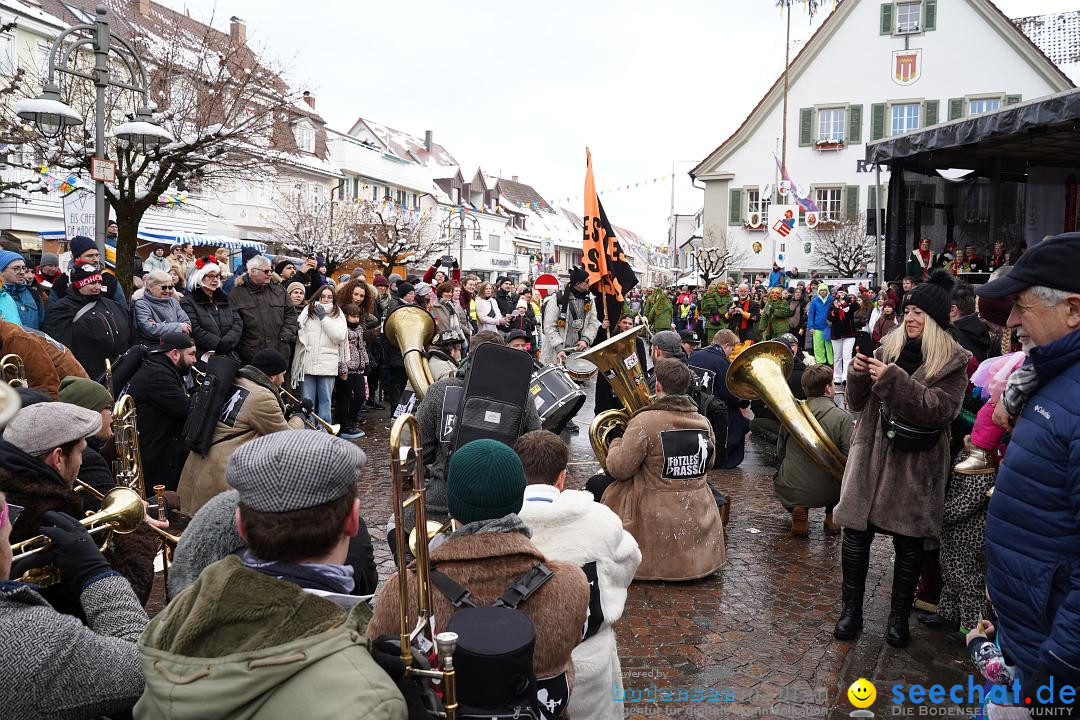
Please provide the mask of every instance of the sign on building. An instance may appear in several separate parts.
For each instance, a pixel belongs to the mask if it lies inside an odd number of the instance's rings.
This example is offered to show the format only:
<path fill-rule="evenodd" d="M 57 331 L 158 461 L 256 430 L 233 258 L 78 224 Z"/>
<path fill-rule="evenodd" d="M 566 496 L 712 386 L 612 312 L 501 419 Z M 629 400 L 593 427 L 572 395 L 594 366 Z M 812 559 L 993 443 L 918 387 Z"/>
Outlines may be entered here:
<path fill-rule="evenodd" d="M 63 197 L 63 205 L 65 232 L 68 243 L 77 235 L 94 238 L 96 230 L 95 219 L 95 193 L 79 188 Z"/>

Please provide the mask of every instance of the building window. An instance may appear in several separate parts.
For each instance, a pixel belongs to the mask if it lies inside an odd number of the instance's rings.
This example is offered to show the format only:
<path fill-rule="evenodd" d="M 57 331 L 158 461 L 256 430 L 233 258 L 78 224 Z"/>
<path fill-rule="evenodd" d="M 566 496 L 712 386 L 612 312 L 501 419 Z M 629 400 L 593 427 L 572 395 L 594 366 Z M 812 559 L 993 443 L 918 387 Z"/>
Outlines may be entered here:
<path fill-rule="evenodd" d="M 1000 98 L 995 97 L 991 98 L 974 98 L 969 100 L 968 111 L 969 116 L 972 116 L 984 113 L 998 110 L 1000 107 Z"/>
<path fill-rule="evenodd" d="M 306 122 L 299 122 L 294 127 L 294 134 L 297 146 L 302 151 L 310 153 L 314 153 L 315 149 L 315 128 Z"/>
<path fill-rule="evenodd" d="M 500 249 L 500 236 L 496 234 L 489 234 L 489 250 L 497 253 Z"/>
<path fill-rule="evenodd" d="M 395 196 L 396 194 L 396 200 L 397 204 L 401 206 L 405 206 L 406 200 L 406 195 L 405 191 L 401 190 L 397 190 Z"/>
<path fill-rule="evenodd" d="M 891 105 L 891 135 L 899 135 L 919 128 L 920 124 L 920 117 L 921 103 L 906 103 L 906 104 Z"/>
<path fill-rule="evenodd" d="M 838 221 L 842 219 L 842 187 L 820 187 L 815 189 L 815 201 L 820 210 L 820 219 L 826 221 Z"/>
<path fill-rule="evenodd" d="M 372 201 L 378 202 L 381 198 L 381 187 L 376 184 L 372 184 Z"/>
<path fill-rule="evenodd" d="M 843 143 L 845 139 L 846 119 L 846 108 L 828 108 L 818 110 L 818 127 L 817 142 L 822 143 Z"/>
<path fill-rule="evenodd" d="M 420 193 L 413 193 L 413 209 L 420 209 Z"/>
<path fill-rule="evenodd" d="M 768 219 L 768 209 L 771 201 L 770 197 L 761 198 L 761 193 L 759 188 L 749 188 L 746 190 L 747 204 L 747 209 L 746 218 L 749 219 L 752 213 L 757 212 L 761 213 L 762 222 L 762 226 L 766 226 Z"/>
<path fill-rule="evenodd" d="M 919 33 L 922 28 L 922 1 L 919 2 L 905 2 L 897 3 L 896 8 L 896 30 L 897 34 Z"/>

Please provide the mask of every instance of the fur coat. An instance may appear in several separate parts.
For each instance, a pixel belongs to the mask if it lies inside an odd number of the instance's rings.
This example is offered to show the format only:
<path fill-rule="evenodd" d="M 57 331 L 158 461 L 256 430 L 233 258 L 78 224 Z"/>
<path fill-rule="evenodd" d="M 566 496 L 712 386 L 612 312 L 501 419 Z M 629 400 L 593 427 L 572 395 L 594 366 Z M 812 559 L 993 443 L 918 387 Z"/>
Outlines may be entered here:
<path fill-rule="evenodd" d="M 430 559 L 433 566 L 470 591 L 478 606 L 490 606 L 512 582 L 539 562 L 545 562 L 555 575 L 517 608 L 530 617 L 535 626 L 534 671 L 539 680 L 566 673 L 568 682 L 573 685 L 572 650 L 581 639 L 589 601 L 588 581 L 580 568 L 572 563 L 550 560 L 529 540 L 528 531 L 484 532 L 460 534 L 472 526 L 466 526 L 432 550 Z M 400 632 L 398 610 L 399 577 L 396 573 L 388 579 L 378 597 L 366 632 L 369 640 L 387 634 L 398 636 Z M 437 632 L 443 630 L 456 609 L 443 594 L 432 588 L 431 596 Z M 409 617 L 417 617 L 414 570 L 411 566 L 409 573 Z M 517 516 L 512 514 L 502 520 L 517 520 Z"/>
<path fill-rule="evenodd" d="M 636 575 L 637 580 L 689 580 L 708 576 L 720 569 L 725 561 L 723 529 L 717 505 L 706 482 L 706 473 L 715 455 L 715 438 L 708 420 L 699 414 L 693 402 L 686 395 L 666 395 L 633 414 L 623 436 L 611 442 L 607 456 L 607 472 L 616 481 L 607 488 L 601 500 L 622 519 L 624 527 L 636 538 L 643 558 Z"/>
<path fill-rule="evenodd" d="M 925 366 L 920 366 L 911 377 L 895 363 L 889 364 L 875 383 L 867 372 L 849 371 L 846 398 L 849 409 L 860 413 L 847 459 L 839 503 L 834 512 L 834 520 L 845 527 L 863 531 L 871 526 L 885 532 L 912 537 L 940 537 L 942 526 L 946 479 L 951 469 L 950 444 L 950 425 L 960 411 L 967 384 L 966 367 L 971 354 L 957 345 L 953 357 L 939 374 L 928 382 L 925 377 Z M 914 453 L 896 451 L 883 431 L 881 413 L 883 403 L 893 419 L 923 428 L 942 429 L 941 437 L 930 450 Z M 874 354 L 880 361 L 884 348 L 880 348 Z"/>
<path fill-rule="evenodd" d="M 623 528 L 621 520 L 610 509 L 594 501 L 592 494 L 586 491 L 567 490 L 560 493 L 555 487 L 544 485 L 531 485 L 526 488 L 525 500 L 520 515 L 533 533 L 532 541 L 548 558 L 569 562 L 581 567 L 590 581 L 590 605 L 586 638 L 572 653 L 576 681 L 569 711 L 576 717 L 600 720 L 614 720 L 624 716 L 622 704 L 614 701 L 612 687 L 623 684 L 613 626 L 622 615 L 628 588 L 641 561 L 641 553 L 633 536 Z"/>

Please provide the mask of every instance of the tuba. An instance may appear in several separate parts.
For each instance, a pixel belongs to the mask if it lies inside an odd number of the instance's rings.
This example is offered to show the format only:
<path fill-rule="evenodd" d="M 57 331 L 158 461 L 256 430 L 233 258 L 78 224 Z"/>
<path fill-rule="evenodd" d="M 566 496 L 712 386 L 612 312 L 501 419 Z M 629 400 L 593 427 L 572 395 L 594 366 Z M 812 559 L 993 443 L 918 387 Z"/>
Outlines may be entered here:
<path fill-rule="evenodd" d="M 130 395 L 124 394 L 118 399 L 113 408 L 112 429 L 116 454 L 116 458 L 113 463 L 113 473 L 118 486 L 127 487 L 138 493 L 140 497 L 146 497 L 146 490 L 142 464 L 137 425 L 137 412 L 134 400 Z"/>
<path fill-rule="evenodd" d="M 646 325 L 638 325 L 605 341 L 600 344 L 581 353 L 578 357 L 595 364 L 625 408 L 604 411 L 595 417 L 590 426 L 589 439 L 599 464 L 606 469 L 607 452 L 611 442 L 622 434 L 633 413 L 653 402 L 646 382 L 646 369 L 640 365 L 636 350 L 636 337 L 646 329 Z"/>
<path fill-rule="evenodd" d="M 24 361 L 18 354 L 11 353 L 3 356 L 0 360 L 0 375 L 3 379 L 3 382 L 12 387 L 19 388 L 27 388 L 28 385 Z"/>
<path fill-rule="evenodd" d="M 417 619 L 410 629 L 408 614 L 408 562 L 406 556 L 405 511 L 410 506 L 414 508 L 417 528 L 430 528 L 426 518 L 426 502 L 422 460 L 420 453 L 422 442 L 419 425 L 412 414 L 404 414 L 395 421 L 390 433 L 391 484 L 393 493 L 394 531 L 397 550 L 396 564 L 399 580 L 400 658 L 405 667 L 405 674 L 421 684 L 439 680 L 442 691 L 442 711 L 432 710 L 433 716 L 453 720 L 457 717 L 457 699 L 453 653 L 456 648 L 457 634 L 449 632 L 434 633 L 428 542 L 418 541 L 413 549 L 415 556 L 415 583 L 417 595 Z M 427 669 L 416 666 L 413 654 L 414 645 L 427 654 L 425 649 L 436 648 L 439 662 L 438 668 Z"/>
<path fill-rule="evenodd" d="M 792 367 L 793 357 L 786 344 L 775 341 L 758 342 L 743 350 L 733 359 L 727 374 L 727 388 L 734 395 L 745 400 L 761 399 L 818 466 L 829 475 L 839 480 L 843 475 L 846 457 L 825 433 L 805 402 L 795 398 L 787 382 Z"/>
<path fill-rule="evenodd" d="M 137 529 L 143 522 L 145 511 L 142 497 L 133 490 L 126 487 L 116 487 L 103 496 L 100 511 L 80 520 L 80 524 L 84 526 L 91 535 L 104 534 L 104 539 L 100 547 L 103 551 L 107 546 L 112 533 L 127 534 Z M 52 541 L 44 535 L 39 535 L 11 545 L 13 565 L 51 547 Z M 42 568 L 34 568 L 24 573 L 19 582 L 30 582 L 45 586 L 53 584 L 59 580 L 59 574 L 55 566 L 50 565 Z"/>
<path fill-rule="evenodd" d="M 402 305 L 390 312 L 384 323 L 384 334 L 388 341 L 394 345 L 401 351 L 407 376 L 417 397 L 422 400 L 428 387 L 434 382 L 424 351 L 433 340 L 435 335 L 435 323 L 431 315 L 425 309 L 412 305 Z"/>

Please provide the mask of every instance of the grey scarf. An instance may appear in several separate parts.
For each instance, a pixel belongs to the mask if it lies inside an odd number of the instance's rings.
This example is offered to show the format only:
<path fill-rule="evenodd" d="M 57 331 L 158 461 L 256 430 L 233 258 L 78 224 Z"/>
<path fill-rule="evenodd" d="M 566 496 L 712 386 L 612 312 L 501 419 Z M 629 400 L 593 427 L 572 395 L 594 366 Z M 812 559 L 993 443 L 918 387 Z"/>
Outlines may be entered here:
<path fill-rule="evenodd" d="M 447 539 L 475 534 L 494 533 L 505 533 L 518 532 L 531 539 L 531 531 L 521 518 L 515 513 L 511 513 L 503 517 L 487 520 L 476 521 L 462 526 L 450 534 Z"/>
<path fill-rule="evenodd" d="M 1005 388 L 1002 394 L 1003 407 L 1010 416 L 1015 417 L 1019 416 L 1027 399 L 1039 388 L 1039 381 L 1036 369 L 1032 363 L 1028 361 L 1014 371 L 1009 377 Z"/>

